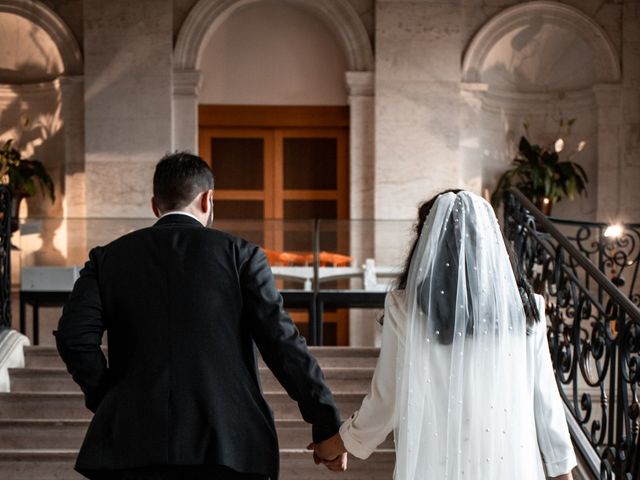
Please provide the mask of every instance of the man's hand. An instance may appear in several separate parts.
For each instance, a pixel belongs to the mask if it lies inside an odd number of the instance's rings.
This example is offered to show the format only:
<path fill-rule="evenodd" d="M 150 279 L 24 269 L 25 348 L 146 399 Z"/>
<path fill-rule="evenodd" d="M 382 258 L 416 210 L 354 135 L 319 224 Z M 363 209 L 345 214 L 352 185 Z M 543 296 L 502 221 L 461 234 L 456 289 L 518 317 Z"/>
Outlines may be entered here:
<path fill-rule="evenodd" d="M 549 477 L 553 480 L 573 480 L 572 472 L 568 472 L 570 473 L 565 474 L 555 477 Z"/>
<path fill-rule="evenodd" d="M 347 471 L 347 453 L 343 453 L 331 461 L 327 460 L 321 462 L 330 470 L 336 472 Z"/>
<path fill-rule="evenodd" d="M 334 436 L 324 441 L 317 444 L 310 444 L 307 449 L 313 449 L 314 460 L 316 464 L 323 463 L 329 470 L 336 471 L 345 471 L 347 468 L 347 452 L 343 442 L 339 434 L 335 434 Z"/>

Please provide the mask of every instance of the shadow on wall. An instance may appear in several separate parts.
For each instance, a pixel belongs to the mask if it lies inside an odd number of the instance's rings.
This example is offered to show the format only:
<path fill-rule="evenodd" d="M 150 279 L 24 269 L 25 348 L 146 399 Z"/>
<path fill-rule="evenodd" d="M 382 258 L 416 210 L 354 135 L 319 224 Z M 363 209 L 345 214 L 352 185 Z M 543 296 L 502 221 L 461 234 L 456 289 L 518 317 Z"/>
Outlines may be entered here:
<path fill-rule="evenodd" d="M 0 59 L 0 141 L 12 139 L 24 158 L 41 160 L 54 182 L 56 199 L 54 203 L 39 192 L 21 205 L 20 217 L 42 218 L 29 224 L 30 230 L 19 238 L 14 238 L 14 243 L 23 247 L 23 252 L 29 252 L 31 262 L 58 264 L 65 262 L 67 253 L 67 232 L 62 217 L 64 213 L 63 202 L 67 193 L 65 189 L 65 165 L 70 155 L 81 156 L 77 148 L 67 151 L 67 142 L 83 144 L 81 140 L 70 139 L 64 134 L 69 132 L 63 122 L 62 87 L 66 85 L 60 77 L 66 73 L 74 75 L 82 71 L 82 56 L 73 34 L 56 14 L 39 1 L 27 6 L 17 3 L 12 8 L 2 7 L 0 13 L 0 43 L 3 47 L 3 53 Z M 70 119 L 75 130 L 82 131 L 81 127 L 75 128 L 76 116 Z"/>
<path fill-rule="evenodd" d="M 65 263 L 65 258 L 54 244 L 56 233 L 62 224 L 64 189 L 64 141 L 62 137 L 61 98 L 59 83 L 55 81 L 46 83 L 11 85 L 4 85 L 1 89 L 5 98 L 11 98 L 0 110 L 0 141 L 14 139 L 14 145 L 25 158 L 41 160 L 54 181 L 56 199 L 53 204 L 39 191 L 23 203 L 20 213 L 21 218 L 46 217 L 58 219 L 54 222 L 49 221 L 42 224 L 44 228 L 36 235 L 22 236 L 19 243 L 28 249 L 33 249 L 36 243 L 41 243 L 35 255 L 41 257 L 35 262 L 56 265 Z"/>

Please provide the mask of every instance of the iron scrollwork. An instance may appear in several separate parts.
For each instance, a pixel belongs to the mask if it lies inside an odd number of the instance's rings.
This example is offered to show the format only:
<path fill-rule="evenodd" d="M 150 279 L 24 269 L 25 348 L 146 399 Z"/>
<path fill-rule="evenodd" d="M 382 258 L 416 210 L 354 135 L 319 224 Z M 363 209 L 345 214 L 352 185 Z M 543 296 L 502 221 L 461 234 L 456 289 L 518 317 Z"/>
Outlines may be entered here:
<path fill-rule="evenodd" d="M 572 238 L 568 238 L 517 190 L 511 190 L 505 196 L 504 223 L 505 238 L 512 243 L 514 251 L 535 289 L 545 297 L 547 316 L 550 320 L 548 339 L 561 395 L 579 427 L 582 440 L 574 438 L 579 448 L 596 452 L 601 461 L 599 471 L 591 472 L 602 479 L 640 479 L 640 401 L 639 397 L 640 369 L 640 311 L 637 307 L 638 299 L 619 290 L 614 281 L 635 264 L 631 285 L 635 288 L 638 258 L 630 256 L 638 243 L 631 234 L 604 245 L 603 232 L 593 233 L 590 226 L 580 226 Z M 609 275 L 612 268 L 617 268 L 615 275 Z"/>
<path fill-rule="evenodd" d="M 612 226 L 605 223 L 569 220 L 550 218 L 548 219 L 563 232 L 593 264 L 597 266 L 636 306 L 640 307 L 640 286 L 638 282 L 638 274 L 640 270 L 640 224 L 621 224 L 617 226 L 617 232 L 613 235 L 608 234 L 607 229 Z"/>

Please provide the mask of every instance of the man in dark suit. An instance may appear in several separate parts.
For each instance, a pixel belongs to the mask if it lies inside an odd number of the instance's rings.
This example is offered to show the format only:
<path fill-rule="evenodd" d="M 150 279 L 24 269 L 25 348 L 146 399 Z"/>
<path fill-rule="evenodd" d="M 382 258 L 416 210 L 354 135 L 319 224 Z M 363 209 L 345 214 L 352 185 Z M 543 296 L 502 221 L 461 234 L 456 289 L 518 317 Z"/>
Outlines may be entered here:
<path fill-rule="evenodd" d="M 91 479 L 276 479 L 278 475 L 278 445 L 272 413 L 261 392 L 254 345 L 289 395 L 297 402 L 304 419 L 311 424 L 315 444 L 335 435 L 341 420 L 320 368 L 282 305 L 267 259 L 259 247 L 241 239 L 210 228 L 213 217 L 213 174 L 202 158 L 183 152 L 164 157 L 157 165 L 154 176 L 152 207 L 159 220 L 151 227 L 130 233 L 103 247 L 93 248 L 67 303 L 55 334 L 59 353 L 84 394 L 87 408 L 95 413 L 77 460 L 76 470 Z M 108 333 L 108 365 L 100 347 L 105 329 Z"/>

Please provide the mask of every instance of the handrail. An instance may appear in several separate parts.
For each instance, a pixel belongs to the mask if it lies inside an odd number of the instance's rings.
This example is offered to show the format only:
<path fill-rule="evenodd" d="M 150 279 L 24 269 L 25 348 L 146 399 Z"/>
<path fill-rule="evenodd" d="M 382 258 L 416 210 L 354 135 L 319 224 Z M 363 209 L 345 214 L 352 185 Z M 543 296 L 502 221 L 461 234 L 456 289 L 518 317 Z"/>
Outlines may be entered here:
<path fill-rule="evenodd" d="M 585 271 L 594 278 L 599 285 L 610 295 L 611 299 L 619 303 L 630 316 L 635 320 L 640 322 L 640 309 L 611 282 L 573 243 L 564 236 L 550 220 L 550 219 L 540 212 L 530 200 L 521 192 L 517 188 L 512 188 L 509 193 L 513 194 L 522 205 L 528 210 L 530 214 L 542 228 L 543 231 L 551 235 L 558 243 L 562 248 L 566 250 Z"/>
<path fill-rule="evenodd" d="M 594 476 L 603 480 L 640 478 L 640 309 L 554 225 L 553 220 L 546 217 L 518 190 L 512 189 L 505 194 L 504 221 L 505 238 L 514 244 L 516 256 L 537 292 L 545 295 L 546 313 L 551 322 L 547 332 L 560 394 L 570 414 L 569 423 L 573 441 Z"/>
<path fill-rule="evenodd" d="M 567 219 L 553 216 L 548 216 L 547 219 L 551 222 L 555 224 L 562 224 L 574 226 L 585 226 L 605 228 L 611 225 L 605 222 Z M 621 223 L 620 226 L 627 228 L 640 228 L 640 223 Z"/>

